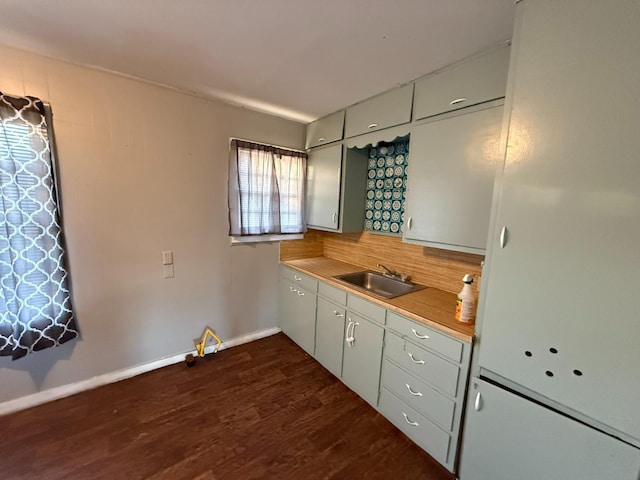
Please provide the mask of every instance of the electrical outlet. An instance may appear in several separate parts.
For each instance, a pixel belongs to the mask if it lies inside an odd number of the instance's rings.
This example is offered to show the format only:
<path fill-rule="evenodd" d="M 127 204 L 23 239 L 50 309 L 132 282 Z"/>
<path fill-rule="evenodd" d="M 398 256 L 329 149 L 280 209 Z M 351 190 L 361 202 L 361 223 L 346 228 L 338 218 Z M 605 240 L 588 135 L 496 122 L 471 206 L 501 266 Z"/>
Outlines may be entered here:
<path fill-rule="evenodd" d="M 172 251 L 168 250 L 169 251 L 163 251 L 162 253 L 163 265 L 169 265 L 173 264 L 173 255 Z"/>
<path fill-rule="evenodd" d="M 163 265 L 163 276 L 165 279 L 170 278 L 174 278 L 174 268 L 173 264 L 169 264 L 171 265 Z"/>

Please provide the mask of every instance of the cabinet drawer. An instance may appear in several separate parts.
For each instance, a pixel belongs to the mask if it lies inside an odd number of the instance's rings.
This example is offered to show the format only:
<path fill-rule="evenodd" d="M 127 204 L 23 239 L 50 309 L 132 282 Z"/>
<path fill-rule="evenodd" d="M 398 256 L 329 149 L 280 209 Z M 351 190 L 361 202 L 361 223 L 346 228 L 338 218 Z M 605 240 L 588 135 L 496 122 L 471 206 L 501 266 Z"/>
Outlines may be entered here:
<path fill-rule="evenodd" d="M 442 392 L 455 398 L 457 392 L 458 379 L 460 374 L 460 368 L 450 363 L 420 347 L 408 342 L 394 334 L 388 332 L 385 348 L 385 357 L 391 360 L 441 392 Z"/>
<path fill-rule="evenodd" d="M 307 149 L 335 141 L 341 140 L 343 136 L 344 120 L 345 111 L 342 110 L 317 120 L 307 125 L 306 134 L 306 142 L 305 147 Z"/>
<path fill-rule="evenodd" d="M 451 432 L 453 422 L 455 407 L 455 402 L 437 392 L 427 385 L 393 364 L 386 360 L 383 363 L 381 385 L 385 388 L 393 393 L 426 417 L 433 421 L 446 430 Z"/>
<path fill-rule="evenodd" d="M 463 343 L 447 336 L 431 328 L 413 321 L 407 318 L 392 312 L 388 312 L 387 317 L 389 328 L 410 340 L 420 344 L 453 360 L 457 362 L 461 362 L 463 349 Z"/>
<path fill-rule="evenodd" d="M 315 293 L 318 287 L 318 281 L 312 277 L 295 270 L 285 267 L 284 266 L 281 270 L 283 276 L 288 279 L 294 282 L 294 284 L 299 284 Z"/>
<path fill-rule="evenodd" d="M 380 397 L 379 407 L 382 414 L 419 446 L 425 450 L 438 461 L 446 465 L 448 460 L 450 441 L 450 436 L 386 389 L 382 389 Z"/>
<path fill-rule="evenodd" d="M 392 90 L 362 102 L 351 107 L 346 110 L 345 125 L 345 138 L 351 137 L 409 122 L 411 119 L 411 109 L 413 93 L 413 84 L 409 84 Z"/>
<path fill-rule="evenodd" d="M 318 282 L 318 293 L 323 296 L 341 305 L 346 305 L 347 301 L 347 294 L 344 290 L 334 287 L 323 282 Z"/>
<path fill-rule="evenodd" d="M 414 120 L 416 120 L 500 98 L 505 96 L 510 47 L 501 47 L 485 55 L 434 74 L 416 82 L 413 111 Z"/>
<path fill-rule="evenodd" d="M 385 324 L 386 313 L 386 309 L 354 295 L 348 294 L 347 299 L 347 303 L 348 309 L 359 313 L 370 319 L 375 321 L 381 324 Z"/>

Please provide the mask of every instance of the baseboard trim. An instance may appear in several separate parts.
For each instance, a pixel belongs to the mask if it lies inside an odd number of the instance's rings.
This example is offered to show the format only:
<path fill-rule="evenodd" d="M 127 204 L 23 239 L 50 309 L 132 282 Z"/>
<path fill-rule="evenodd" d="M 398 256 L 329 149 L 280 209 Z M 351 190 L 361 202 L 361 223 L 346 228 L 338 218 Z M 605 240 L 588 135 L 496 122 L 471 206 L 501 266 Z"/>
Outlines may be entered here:
<path fill-rule="evenodd" d="M 93 377 L 89 379 L 49 389 L 15 399 L 0 403 L 0 416 L 29 408 L 78 393 L 139 375 L 153 370 L 184 361 L 185 355 L 190 353 L 197 354 L 194 349 L 140 365 L 135 366 Z M 222 343 L 219 351 L 273 335 L 281 331 L 278 327 L 274 327 L 227 340 Z M 206 347 L 205 353 L 212 353 L 215 349 L 215 344 Z"/>

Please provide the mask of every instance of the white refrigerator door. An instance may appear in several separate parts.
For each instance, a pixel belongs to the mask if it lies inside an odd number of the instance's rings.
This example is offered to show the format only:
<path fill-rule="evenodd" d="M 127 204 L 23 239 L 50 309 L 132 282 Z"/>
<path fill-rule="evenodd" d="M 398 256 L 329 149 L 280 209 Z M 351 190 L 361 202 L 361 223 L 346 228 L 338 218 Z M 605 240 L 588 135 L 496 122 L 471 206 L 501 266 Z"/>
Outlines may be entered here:
<path fill-rule="evenodd" d="M 472 379 L 469 391 L 468 407 L 460 469 L 460 480 L 638 480 L 640 476 L 640 450 L 583 424 L 479 379 Z"/>

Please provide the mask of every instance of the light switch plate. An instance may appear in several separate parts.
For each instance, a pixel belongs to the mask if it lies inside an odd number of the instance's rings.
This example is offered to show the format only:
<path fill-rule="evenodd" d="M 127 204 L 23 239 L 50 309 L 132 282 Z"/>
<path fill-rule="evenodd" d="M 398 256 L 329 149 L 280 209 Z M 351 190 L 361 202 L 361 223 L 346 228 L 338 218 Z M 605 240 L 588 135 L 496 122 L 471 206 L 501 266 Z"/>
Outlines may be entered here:
<path fill-rule="evenodd" d="M 163 265 L 169 265 L 173 264 L 173 255 L 172 251 L 168 250 L 169 251 L 163 251 L 162 254 L 163 261 Z"/>

